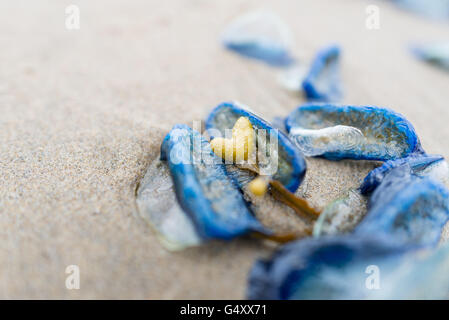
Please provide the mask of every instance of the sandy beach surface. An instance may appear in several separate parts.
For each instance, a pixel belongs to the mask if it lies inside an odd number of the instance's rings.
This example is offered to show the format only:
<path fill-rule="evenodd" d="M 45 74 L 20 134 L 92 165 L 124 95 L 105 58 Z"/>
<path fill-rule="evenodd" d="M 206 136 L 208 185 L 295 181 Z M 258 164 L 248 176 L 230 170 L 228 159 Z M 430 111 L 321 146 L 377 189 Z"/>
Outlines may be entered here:
<path fill-rule="evenodd" d="M 203 118 L 211 108 L 223 101 L 236 100 L 248 105 L 268 119 L 285 115 L 305 100 L 286 91 L 277 84 L 277 70 L 223 50 L 218 37 L 228 22 L 240 14 L 257 9 L 273 10 L 291 27 L 294 37 L 294 53 L 306 64 L 319 48 L 330 43 L 339 43 L 343 48 L 342 71 L 346 103 L 387 106 L 403 114 L 413 123 L 427 152 L 449 156 L 449 74 L 415 59 L 407 50 L 409 43 L 448 39 L 449 24 L 425 19 L 398 9 L 383 1 L 345 0 L 275 1 L 122 1 L 39 1 L 0 1 L 0 298 L 189 298 L 196 299 L 245 298 L 247 272 L 255 259 L 269 254 L 272 249 L 257 239 L 240 239 L 226 243 L 218 242 L 172 254 L 163 249 L 152 232 L 136 212 L 135 189 L 149 163 L 158 156 L 161 139 L 175 123 L 191 124 L 193 120 Z M 331 162 L 321 159 L 309 159 L 307 177 L 299 192 L 320 208 L 348 188 L 356 187 L 375 163 L 350 161 Z M 65 285 L 67 265 L 79 265 L 82 285 L 79 290 L 68 290 Z M 374 3 L 380 7 L 380 30 L 369 30 L 365 27 L 366 7 Z M 67 30 L 65 8 L 72 3 L 80 8 L 80 30 Z"/>

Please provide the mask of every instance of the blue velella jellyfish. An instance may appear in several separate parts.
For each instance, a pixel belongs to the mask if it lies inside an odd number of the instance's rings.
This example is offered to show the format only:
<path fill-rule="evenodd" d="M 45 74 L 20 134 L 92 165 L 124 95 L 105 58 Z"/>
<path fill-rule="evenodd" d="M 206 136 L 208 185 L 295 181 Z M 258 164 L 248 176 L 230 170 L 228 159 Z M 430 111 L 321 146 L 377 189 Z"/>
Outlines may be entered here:
<path fill-rule="evenodd" d="M 199 245 L 204 241 L 203 237 L 198 233 L 192 220 L 181 207 L 177 201 L 173 181 L 171 177 L 170 171 L 166 163 L 157 158 L 148 167 L 145 176 L 139 183 L 136 195 L 136 201 L 139 214 L 150 226 L 155 232 L 163 246 L 170 250 L 178 250 L 187 247 Z"/>
<path fill-rule="evenodd" d="M 228 239 L 253 231 L 262 233 L 271 234 L 252 214 L 236 182 L 227 173 L 225 166 L 212 150 L 207 140 L 202 137 L 200 133 L 185 125 L 175 125 L 165 138 L 161 147 L 161 158 L 162 162 L 156 163 L 150 167 L 138 190 L 137 200 L 141 215 L 145 216 L 166 242 L 175 248 L 198 244 L 202 241 L 213 238 Z M 163 173 L 170 172 L 171 181 L 167 181 L 167 175 Z M 172 200 L 175 194 L 177 203 Z"/>
<path fill-rule="evenodd" d="M 213 135 L 214 130 L 222 136 L 226 136 L 226 130 L 232 129 L 237 120 L 242 117 L 248 118 L 252 126 L 260 134 L 256 134 L 257 144 L 260 147 L 268 143 L 269 147 L 266 148 L 265 152 L 258 152 L 258 158 L 259 162 L 264 162 L 264 167 L 270 168 L 272 179 L 278 181 L 290 192 L 295 192 L 299 186 L 303 179 L 306 171 L 306 164 L 305 159 L 289 138 L 283 132 L 272 127 L 269 123 L 250 111 L 236 103 L 226 102 L 219 105 L 211 112 L 206 120 L 206 129 Z M 269 149 L 274 146 L 273 150 Z M 261 139 L 268 139 L 263 141 Z"/>
<path fill-rule="evenodd" d="M 286 25 L 279 17 L 269 12 L 259 11 L 244 15 L 231 22 L 222 35 L 222 40 L 225 47 L 243 56 L 256 59 L 277 67 L 286 67 L 292 65 L 294 60 L 290 52 L 291 48 L 291 36 L 289 28 Z"/>
<path fill-rule="evenodd" d="M 294 195 L 304 177 L 306 170 L 306 162 L 300 152 L 283 132 L 274 128 L 270 124 L 241 104 L 225 102 L 213 109 L 207 118 L 205 126 L 210 137 L 212 149 L 222 157 L 228 172 L 238 183 L 256 217 L 263 217 L 272 216 L 268 211 L 278 206 L 281 212 L 277 219 L 267 219 L 281 228 L 275 231 L 285 236 L 285 231 L 297 237 L 311 234 L 313 223 L 320 213 L 304 199 Z M 284 226 L 292 224 L 288 228 L 281 227 L 275 220 L 282 220 L 283 215 L 289 216 L 289 211 L 296 217 L 289 217 Z"/>
<path fill-rule="evenodd" d="M 331 45 L 320 50 L 317 54 L 312 63 L 308 72 L 305 76 L 302 82 L 302 87 L 307 100 L 313 101 L 334 102 L 339 101 L 342 96 L 342 89 L 340 71 L 340 48 L 335 45 Z"/>
<path fill-rule="evenodd" d="M 366 214 L 367 210 L 367 199 L 362 195 L 358 189 L 349 189 L 336 199 L 328 203 L 324 208 L 314 225 L 313 230 L 313 235 L 316 237 L 327 235 L 345 234 L 353 231 L 354 229 L 360 222 Z"/>
<path fill-rule="evenodd" d="M 357 106 L 326 104 L 306 104 L 295 109 L 286 119 L 286 126 L 289 136 L 306 156 L 320 156 L 332 160 L 348 159 L 365 160 L 375 160 L 384 161 L 406 157 L 412 153 L 423 153 L 419 139 L 412 124 L 403 116 L 389 109 L 372 106 Z"/>

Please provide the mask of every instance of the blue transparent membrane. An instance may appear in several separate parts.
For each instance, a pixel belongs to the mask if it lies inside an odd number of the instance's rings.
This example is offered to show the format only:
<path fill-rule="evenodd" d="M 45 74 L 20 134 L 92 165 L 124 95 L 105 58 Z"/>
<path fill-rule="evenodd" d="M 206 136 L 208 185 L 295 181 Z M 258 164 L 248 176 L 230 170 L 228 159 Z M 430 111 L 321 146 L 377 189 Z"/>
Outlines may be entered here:
<path fill-rule="evenodd" d="M 333 235 L 347 233 L 353 231 L 354 229 L 363 218 L 367 211 L 367 199 L 361 195 L 358 190 L 351 189 L 346 191 L 341 197 L 327 204 L 314 225 L 313 234 L 316 237 L 327 235 Z"/>
<path fill-rule="evenodd" d="M 301 151 L 307 156 L 322 156 L 331 160 L 348 159 L 373 160 L 386 160 L 402 158 L 414 152 L 422 152 L 421 145 L 414 129 L 410 122 L 401 115 L 389 109 L 370 106 L 347 106 L 328 104 L 307 104 L 296 109 L 286 118 L 286 126 L 290 137 Z"/>
<path fill-rule="evenodd" d="M 175 190 L 169 169 L 166 163 L 156 159 L 150 164 L 144 177 L 140 182 L 137 192 L 137 200 L 138 211 L 143 219 L 149 224 L 156 233 L 162 244 L 169 250 L 177 250 L 186 247 L 199 245 L 203 240 L 196 230 L 194 223 L 191 219 L 180 206 L 176 198 Z"/>
<path fill-rule="evenodd" d="M 277 82 L 285 89 L 291 92 L 298 93 L 302 93 L 303 89 L 302 84 L 308 71 L 304 65 L 296 63 L 287 68 L 280 71 L 277 77 Z"/>

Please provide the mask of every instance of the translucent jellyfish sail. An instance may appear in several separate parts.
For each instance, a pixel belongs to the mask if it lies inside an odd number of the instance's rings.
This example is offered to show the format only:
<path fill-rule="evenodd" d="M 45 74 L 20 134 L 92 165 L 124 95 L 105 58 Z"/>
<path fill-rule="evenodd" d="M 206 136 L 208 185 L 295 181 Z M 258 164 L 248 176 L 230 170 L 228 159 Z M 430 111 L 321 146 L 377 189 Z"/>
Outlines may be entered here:
<path fill-rule="evenodd" d="M 260 216 L 262 211 L 279 205 L 278 200 L 292 209 L 304 219 L 298 224 L 301 235 L 310 234 L 311 230 L 310 225 L 320 213 L 309 205 L 306 200 L 294 195 L 304 177 L 306 169 L 306 164 L 302 155 L 284 133 L 274 128 L 264 120 L 246 108 L 236 103 L 222 103 L 211 112 L 206 121 L 206 128 L 212 139 L 210 144 L 216 147 L 216 140 L 221 144 L 222 148 L 213 148 L 222 156 L 222 149 L 232 149 L 232 145 L 239 145 L 240 138 L 234 134 L 248 134 L 248 130 L 254 134 L 251 139 L 255 146 L 250 148 L 248 143 L 248 159 L 242 162 L 233 160 L 237 160 L 239 152 L 229 152 L 229 157 L 222 157 L 228 166 L 228 170 L 239 182 L 241 188 L 251 204 L 256 216 Z M 251 179 L 257 176 L 254 180 L 248 183 L 248 170 L 252 171 Z M 232 129 L 232 136 L 228 138 L 222 138 Z M 265 196 L 265 192 L 269 192 L 271 196 Z"/>
<path fill-rule="evenodd" d="M 416 133 L 411 123 L 403 116 L 389 109 L 370 106 L 349 106 L 329 104 L 307 104 L 297 108 L 286 118 L 286 127 L 290 137 L 295 143 L 299 149 L 304 151 L 305 155 L 312 156 L 321 156 L 331 160 L 349 159 L 368 160 L 379 160 L 383 161 L 401 158 L 413 153 L 422 153 L 423 151 Z"/>
<path fill-rule="evenodd" d="M 203 240 L 196 230 L 194 223 L 179 205 L 176 199 L 175 190 L 169 169 L 166 163 L 156 158 L 148 168 L 146 173 L 139 186 L 137 193 L 137 200 L 138 210 L 143 219 L 149 223 L 152 228 L 156 231 L 160 240 L 165 247 L 170 250 L 177 250 L 186 247 L 199 245 Z"/>
<path fill-rule="evenodd" d="M 290 53 L 291 38 L 290 30 L 280 18 L 269 12 L 260 11 L 251 13 L 238 18 L 228 26 L 222 36 L 222 40 L 225 47 L 244 56 L 260 60 L 265 62 L 270 65 L 283 67 L 291 65 L 294 61 Z"/>
<path fill-rule="evenodd" d="M 326 152 L 349 152 L 358 147 L 363 140 L 364 136 L 360 129 L 353 127 L 341 125 L 320 129 L 305 129 L 298 127 L 290 129 L 290 135 L 295 138 L 296 146 L 307 156 L 319 156 Z"/>
<path fill-rule="evenodd" d="M 304 67 L 306 66 L 296 63 L 291 66 L 283 70 L 278 74 L 277 78 L 277 82 L 285 89 L 291 92 L 298 93 L 302 92 L 303 88 L 302 89 L 302 84 L 306 75 L 308 70 Z"/>
<path fill-rule="evenodd" d="M 314 226 L 313 235 L 315 236 L 332 235 L 347 233 L 353 231 L 355 228 L 365 215 L 367 210 L 367 202 L 366 198 L 362 196 L 358 190 L 353 190 L 351 189 L 346 192 L 344 196 L 328 204 L 320 215 Z"/>

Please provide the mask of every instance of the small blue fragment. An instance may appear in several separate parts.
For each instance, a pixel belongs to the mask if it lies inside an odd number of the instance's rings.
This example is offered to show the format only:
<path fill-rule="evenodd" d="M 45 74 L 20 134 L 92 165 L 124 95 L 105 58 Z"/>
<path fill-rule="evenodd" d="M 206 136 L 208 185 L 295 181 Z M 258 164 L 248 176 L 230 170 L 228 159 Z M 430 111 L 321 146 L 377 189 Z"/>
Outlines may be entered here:
<path fill-rule="evenodd" d="M 424 45 L 417 45 L 411 48 L 413 54 L 420 59 L 443 69 L 449 72 L 449 42 L 444 43 L 439 43 Z"/>
<path fill-rule="evenodd" d="M 240 17 L 229 25 L 222 36 L 222 40 L 225 47 L 244 56 L 260 60 L 270 65 L 278 67 L 286 67 L 292 65 L 295 60 L 290 54 L 290 46 L 291 38 L 290 31 L 286 25 L 276 16 L 268 12 L 255 12 Z"/>
<path fill-rule="evenodd" d="M 348 159 L 363 160 L 375 160 L 384 161 L 406 157 L 413 153 L 424 153 L 413 125 L 403 116 L 389 109 L 372 106 L 356 106 L 325 104 L 307 104 L 296 108 L 286 119 L 286 126 L 289 136 L 306 156 L 320 156 L 332 160 Z"/>
<path fill-rule="evenodd" d="M 291 192 L 295 192 L 304 178 L 306 170 L 306 163 L 304 157 L 286 135 L 281 131 L 274 128 L 267 122 L 253 113 L 242 108 L 236 104 L 231 102 L 225 102 L 213 109 L 206 120 L 206 128 L 213 139 L 213 131 L 217 129 L 223 138 L 225 135 L 225 130 L 231 130 L 239 117 L 245 117 L 249 119 L 254 129 L 265 131 L 266 137 L 272 134 L 277 137 L 278 155 L 277 163 L 273 163 L 273 168 L 276 168 L 276 172 L 272 175 L 273 179 L 280 182 Z"/>
<path fill-rule="evenodd" d="M 334 102 L 339 101 L 342 97 L 342 90 L 340 72 L 340 47 L 333 45 L 319 51 L 313 61 L 309 71 L 302 82 L 302 86 L 307 100 L 313 101 Z"/>
<path fill-rule="evenodd" d="M 365 217 L 355 230 L 355 234 L 360 236 L 373 235 L 383 235 L 395 242 L 412 244 L 420 246 L 431 246 L 436 244 L 440 238 L 442 230 L 449 217 L 449 191 L 441 184 L 426 177 L 422 178 L 412 174 L 410 166 L 406 164 L 390 171 L 373 193 L 370 199 L 368 212 Z"/>
<path fill-rule="evenodd" d="M 256 219 L 250 211 L 235 181 L 227 174 L 225 166 L 212 150 L 208 142 L 196 131 L 185 125 L 177 124 L 165 138 L 161 147 L 161 160 L 166 160 L 174 183 L 177 199 L 182 208 L 193 221 L 200 236 L 206 239 L 216 238 L 221 239 L 229 239 L 246 233 L 250 231 L 255 231 L 270 234 Z"/>
<path fill-rule="evenodd" d="M 382 181 L 387 174 L 393 169 L 397 167 L 401 166 L 408 163 L 412 171 L 412 172 L 416 174 L 437 163 L 444 160 L 444 156 L 439 155 L 413 154 L 407 157 L 394 160 L 390 160 L 385 162 L 379 167 L 371 171 L 365 178 L 360 188 L 361 193 L 365 195 L 369 194 L 375 190 Z"/>

